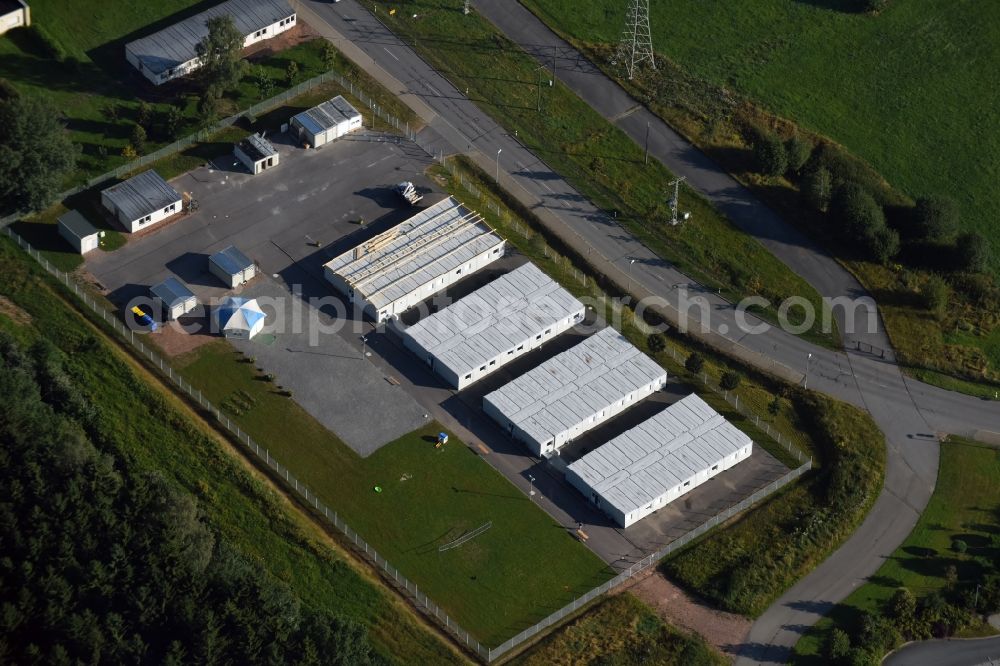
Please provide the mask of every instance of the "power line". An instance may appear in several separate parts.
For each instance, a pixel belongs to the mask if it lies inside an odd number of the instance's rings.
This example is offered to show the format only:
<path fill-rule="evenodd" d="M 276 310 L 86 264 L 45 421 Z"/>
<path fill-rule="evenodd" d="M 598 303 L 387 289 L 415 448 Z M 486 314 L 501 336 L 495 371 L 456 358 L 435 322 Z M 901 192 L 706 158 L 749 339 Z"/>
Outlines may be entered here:
<path fill-rule="evenodd" d="M 637 69 L 641 63 L 648 61 L 653 69 L 656 68 L 651 36 L 649 9 L 649 0 L 629 0 L 629 8 L 624 29 L 612 63 L 624 65 L 629 79 L 633 79 Z"/>

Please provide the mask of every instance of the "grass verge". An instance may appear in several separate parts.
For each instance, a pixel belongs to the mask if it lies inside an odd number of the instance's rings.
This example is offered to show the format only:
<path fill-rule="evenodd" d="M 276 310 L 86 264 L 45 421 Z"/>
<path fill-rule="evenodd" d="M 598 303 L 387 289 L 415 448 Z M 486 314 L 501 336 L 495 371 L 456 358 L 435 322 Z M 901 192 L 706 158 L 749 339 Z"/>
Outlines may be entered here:
<path fill-rule="evenodd" d="M 795 649 L 795 663 L 805 665 L 828 663 L 831 657 L 826 644 L 834 628 L 845 632 L 856 646 L 865 644 L 865 615 L 887 617 L 891 623 L 883 633 L 893 640 L 868 656 L 875 662 L 899 640 L 927 638 L 943 633 L 954 620 L 962 621 L 951 628 L 963 636 L 988 635 L 996 632 L 966 610 L 977 601 L 987 602 L 992 578 L 992 603 L 997 604 L 1000 582 L 1000 450 L 958 438 L 942 443 L 941 462 L 934 494 L 909 537 L 868 581 L 839 604 L 801 639 Z M 917 617 L 898 617 L 890 600 L 904 587 L 921 602 L 911 613 Z M 933 622 L 926 616 L 932 605 L 925 600 L 941 595 L 966 613 L 937 611 L 940 616 Z M 965 547 L 955 547 L 961 541 Z M 992 609 L 980 608 L 981 613 Z M 980 585 L 979 595 L 974 591 Z"/>
<path fill-rule="evenodd" d="M 685 634 L 663 622 L 653 611 L 631 594 L 623 593 L 606 598 L 571 623 L 546 638 L 527 653 L 509 662 L 518 666 L 623 665 L 657 664 L 661 666 L 721 666 L 728 661 L 713 650 L 698 636 Z"/>
<path fill-rule="evenodd" d="M 412 0 L 406 10 L 388 15 L 395 3 L 376 2 L 379 17 L 483 109 L 590 200 L 607 211 L 617 211 L 617 221 L 659 255 L 701 283 L 737 301 L 748 295 L 761 295 L 774 305 L 761 310 L 761 317 L 776 322 L 778 302 L 792 295 L 806 297 L 818 313 L 823 311 L 818 293 L 753 239 L 735 227 L 700 196 L 686 188 L 682 194 L 682 208 L 692 211 L 692 222 L 673 227 L 666 223 L 670 216 L 665 187 L 674 177 L 657 160 L 644 165 L 643 150 L 560 82 L 548 86 L 548 76 L 533 59 L 477 14 L 463 15 L 461 0 Z M 819 322 L 802 336 L 825 346 L 834 346 L 836 335 L 822 332 Z"/>
<path fill-rule="evenodd" d="M 121 354 L 115 345 L 71 307 L 71 297 L 6 238 L 0 240 L 0 267 L 4 275 L 0 290 L 6 300 L 0 315 L 0 325 L 24 341 L 43 336 L 68 355 L 69 372 L 99 413 L 99 422 L 114 445 L 116 455 L 139 470 L 158 474 L 196 496 L 207 520 L 232 543 L 315 606 L 355 620 L 367 627 L 374 644 L 388 660 L 458 663 L 462 660 L 447 646 L 419 624 L 401 602 L 348 564 L 304 516 L 293 510 L 263 481 L 239 460 L 174 397 L 156 388 L 155 380 Z"/>

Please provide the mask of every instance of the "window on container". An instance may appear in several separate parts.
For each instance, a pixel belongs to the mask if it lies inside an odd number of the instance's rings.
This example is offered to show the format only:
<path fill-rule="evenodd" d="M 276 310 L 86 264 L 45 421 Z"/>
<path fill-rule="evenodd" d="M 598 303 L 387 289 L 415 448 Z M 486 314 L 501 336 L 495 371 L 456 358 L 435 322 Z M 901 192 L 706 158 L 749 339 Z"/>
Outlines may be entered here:
<path fill-rule="evenodd" d="M 545 332 L 546 335 L 551 334 L 551 329 L 547 329 Z"/>
<path fill-rule="evenodd" d="M 714 470 L 718 470 L 719 465 L 716 465 L 712 467 L 713 472 Z"/>
<path fill-rule="evenodd" d="M 685 488 L 686 487 L 690 486 L 690 481 L 687 481 L 683 484 Z"/>
<path fill-rule="evenodd" d="M 480 371 L 485 371 L 486 367 L 485 365 L 480 367 Z"/>
<path fill-rule="evenodd" d="M 462 273 L 462 269 L 460 267 L 459 269 L 455 271 L 457 272 L 454 274 L 458 275 Z"/>
<path fill-rule="evenodd" d="M 539 340 L 541 338 L 541 334 L 537 335 L 536 336 L 536 340 Z"/>
<path fill-rule="evenodd" d="M 464 378 L 468 380 L 469 378 L 470 380 L 472 376 L 471 373 L 470 374 L 466 374 Z"/>
<path fill-rule="evenodd" d="M 496 364 L 496 360 L 491 360 L 489 363 L 490 366 L 494 366 Z"/>
<path fill-rule="evenodd" d="M 500 252 L 499 248 L 497 248 L 493 250 L 493 254 L 498 254 Z"/>
<path fill-rule="evenodd" d="M 517 350 L 520 351 L 524 349 L 524 347 L 525 346 L 521 345 L 517 347 Z"/>

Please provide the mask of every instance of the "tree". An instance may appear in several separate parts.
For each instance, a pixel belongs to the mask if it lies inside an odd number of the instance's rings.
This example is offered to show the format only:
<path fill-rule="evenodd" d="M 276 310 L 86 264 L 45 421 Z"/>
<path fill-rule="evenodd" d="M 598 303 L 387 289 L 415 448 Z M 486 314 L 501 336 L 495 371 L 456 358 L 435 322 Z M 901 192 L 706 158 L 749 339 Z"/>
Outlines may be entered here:
<path fill-rule="evenodd" d="M 806 172 L 801 185 L 801 192 L 807 204 L 816 211 L 825 211 L 830 204 L 833 180 L 830 171 L 824 166 L 818 166 Z"/>
<path fill-rule="evenodd" d="M 960 220 L 959 210 L 955 201 L 947 197 L 927 197 L 918 200 L 913 211 L 912 235 L 915 239 L 938 242 L 950 240 L 958 231 Z"/>
<path fill-rule="evenodd" d="M 137 124 L 133 128 L 130 138 L 130 143 L 138 154 L 143 154 L 145 151 L 145 147 L 147 139 L 147 134 L 142 125 Z"/>
<path fill-rule="evenodd" d="M 694 352 L 685 360 L 685 367 L 690 373 L 697 374 L 701 372 L 704 366 L 704 359 L 699 353 Z"/>
<path fill-rule="evenodd" d="M 784 144 L 776 135 L 769 133 L 762 133 L 756 140 L 754 144 L 754 160 L 758 172 L 764 175 L 775 177 L 783 175 L 788 169 L 789 164 L 788 155 Z"/>
<path fill-rule="evenodd" d="M 653 354 L 657 354 L 663 351 L 666 347 L 666 343 L 662 334 L 656 333 L 651 333 L 647 338 L 647 345 L 649 349 Z"/>
<path fill-rule="evenodd" d="M 939 275 L 931 275 L 921 290 L 923 304 L 927 310 L 939 316 L 942 314 L 950 298 L 950 292 L 947 284 Z"/>
<path fill-rule="evenodd" d="M 958 236 L 955 243 L 955 269 L 968 272 L 984 272 L 990 260 L 990 252 L 986 240 L 981 234 L 974 232 L 968 232 Z"/>
<path fill-rule="evenodd" d="M 299 67 L 296 61 L 293 60 L 288 63 L 285 74 L 286 80 L 286 85 L 290 86 L 293 85 L 299 74 Z"/>
<path fill-rule="evenodd" d="M 0 209 L 7 212 L 20 211 L 37 211 L 47 206 L 61 189 L 66 176 L 73 171 L 78 150 L 70 140 L 57 109 L 35 96 L 19 96 L 0 100 Z"/>
<path fill-rule="evenodd" d="M 779 414 L 781 410 L 781 406 L 780 399 L 776 395 L 768 405 L 768 411 L 770 415 L 775 416 Z"/>
<path fill-rule="evenodd" d="M 830 204 L 830 212 L 841 224 L 840 234 L 845 243 L 862 247 L 874 259 L 885 262 L 899 251 L 899 237 L 897 232 L 888 228 L 882 208 L 869 192 L 855 183 L 847 183 L 838 188 Z"/>
<path fill-rule="evenodd" d="M 203 123 L 207 124 L 212 122 L 218 117 L 220 109 L 221 97 L 219 88 L 210 87 L 203 92 L 199 98 L 198 105 L 198 112 Z"/>
<path fill-rule="evenodd" d="M 206 92 L 213 87 L 219 90 L 218 98 L 222 92 L 231 90 L 237 86 L 245 71 L 246 64 L 241 57 L 245 37 L 236 27 L 231 16 L 227 14 L 209 19 L 206 23 L 208 35 L 195 47 L 201 60 L 200 76 Z"/>
<path fill-rule="evenodd" d="M 171 139 L 177 139 L 183 119 L 183 113 L 180 108 L 174 105 L 170 105 L 167 109 L 164 118 L 164 131 L 166 136 Z"/>
<path fill-rule="evenodd" d="M 873 258 L 884 264 L 899 253 L 900 245 L 900 238 L 897 231 L 886 226 L 883 226 L 875 231 L 873 235 L 866 239 L 867 241 L 869 250 Z"/>
<path fill-rule="evenodd" d="M 842 663 L 849 655 L 851 648 L 851 643 L 848 634 L 839 628 L 835 628 L 828 634 L 824 649 L 824 656 L 827 662 L 833 664 Z"/>
<path fill-rule="evenodd" d="M 324 66 L 328 70 L 333 70 L 337 62 L 338 56 L 337 50 L 332 44 L 328 42 L 323 49 L 322 57 Z"/>
<path fill-rule="evenodd" d="M 136 123 L 146 129 L 150 128 L 150 122 L 152 118 L 152 108 L 146 101 L 141 100 L 138 106 L 136 116 Z"/>
<path fill-rule="evenodd" d="M 787 167 L 790 172 L 798 174 L 808 161 L 811 156 L 813 148 L 811 143 L 797 134 L 795 134 L 786 141 L 785 148 L 788 163 Z"/>
<path fill-rule="evenodd" d="M 728 391 L 736 389 L 741 384 L 741 376 L 737 373 L 733 371 L 725 371 L 720 379 L 720 387 L 724 390 Z"/>
<path fill-rule="evenodd" d="M 274 81 L 268 73 L 266 69 L 262 67 L 257 67 L 254 76 L 254 80 L 258 90 L 259 95 L 261 99 L 266 99 L 271 96 L 274 88 Z"/>

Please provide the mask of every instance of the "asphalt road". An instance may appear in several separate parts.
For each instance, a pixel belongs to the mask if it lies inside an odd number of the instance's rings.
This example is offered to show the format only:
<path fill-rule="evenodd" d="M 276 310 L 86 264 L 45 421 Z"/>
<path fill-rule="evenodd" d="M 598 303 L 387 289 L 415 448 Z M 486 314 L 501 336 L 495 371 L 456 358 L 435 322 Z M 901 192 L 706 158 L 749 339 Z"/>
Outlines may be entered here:
<path fill-rule="evenodd" d="M 356 2 L 345 0 L 339 3 L 300 2 L 300 14 L 367 71 L 410 104 L 430 125 L 417 139 L 432 153 L 467 153 L 485 169 L 498 171 L 501 183 L 539 214 L 542 219 L 606 262 L 604 271 L 620 279 L 625 275 L 634 292 L 653 294 L 675 310 L 685 287 L 706 300 L 712 336 L 766 367 L 786 376 L 804 374 L 809 354 L 808 386 L 867 409 L 885 433 L 889 449 L 885 488 L 864 523 L 836 553 L 791 589 L 754 624 L 741 662 L 783 663 L 801 633 L 872 574 L 909 533 L 934 489 L 939 451 L 935 433 L 971 434 L 977 430 L 1000 432 L 1000 409 L 997 405 L 906 380 L 894 364 L 868 354 L 825 350 L 774 328 L 750 336 L 740 331 L 732 305 L 706 290 L 656 256 L 617 225 L 490 118 Z M 765 206 L 693 148 L 681 145 L 680 166 L 673 166 L 738 222 L 827 296 L 863 296 L 860 286 L 823 252 L 786 226 Z M 572 51 L 511 0 L 476 0 L 475 7 L 506 27 L 508 36 L 531 50 L 549 44 L 579 64 L 579 56 L 566 55 Z M 559 78 L 587 93 L 592 84 L 600 87 L 601 110 L 615 111 L 614 100 L 626 94 L 606 79 L 578 64 L 579 79 L 560 69 Z M 684 142 L 660 122 L 650 136 L 651 155 L 668 162 L 670 149 Z M 888 350 L 888 342 L 880 323 L 872 331 L 846 333 L 844 339 L 865 341 Z M 703 317 L 695 308 L 692 320 Z M 643 134 L 646 119 L 640 115 Z"/>
<path fill-rule="evenodd" d="M 1000 666 L 1000 636 L 982 639 L 923 641 L 909 644 L 889 655 L 883 662 L 883 666 L 977 666 L 985 664 L 992 666 Z"/>

